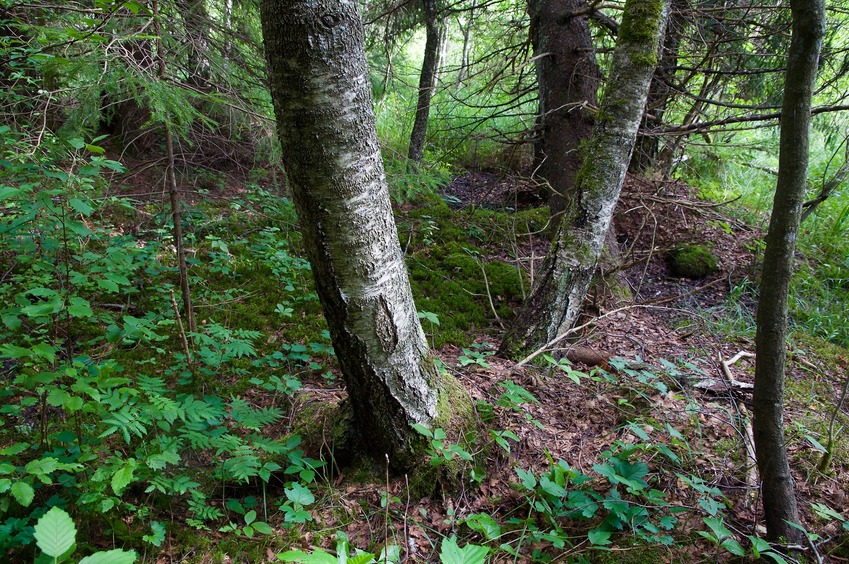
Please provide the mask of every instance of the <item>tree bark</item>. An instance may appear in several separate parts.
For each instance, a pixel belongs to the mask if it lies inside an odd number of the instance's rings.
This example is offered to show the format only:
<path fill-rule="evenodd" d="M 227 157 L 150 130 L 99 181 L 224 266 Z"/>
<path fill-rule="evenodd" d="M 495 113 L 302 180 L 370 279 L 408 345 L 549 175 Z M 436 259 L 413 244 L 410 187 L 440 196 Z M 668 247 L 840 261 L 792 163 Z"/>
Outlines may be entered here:
<path fill-rule="evenodd" d="M 580 145 L 592 135 L 593 119 L 590 107 L 596 107 L 600 75 L 586 15 L 572 16 L 587 4 L 584 0 L 528 0 L 531 39 L 534 49 L 539 95 L 539 117 L 540 130 L 536 149 L 537 171 L 547 184 L 547 193 L 541 195 L 549 201 L 553 227 L 575 197 L 575 179 L 582 162 Z"/>
<path fill-rule="evenodd" d="M 659 42 L 662 38 L 669 0 L 626 0 L 609 78 L 582 166 L 576 178 L 575 195 L 560 222 L 530 298 L 505 336 L 500 351 L 503 355 L 512 356 L 531 351 L 547 344 L 571 328 L 578 316 L 600 256 L 616 203 L 623 183 L 646 98 L 651 77 L 657 63 Z"/>
<path fill-rule="evenodd" d="M 371 91 L 363 44 L 363 33 L 356 0 L 263 0 L 260 5 L 269 76 L 285 166 L 292 188 L 304 242 L 335 349 L 346 383 L 357 428 L 364 437 L 363 447 L 381 460 L 388 454 L 394 467 L 405 467 L 417 435 L 410 425 L 416 423 L 431 427 L 437 415 L 438 394 L 444 381 L 434 365 L 415 308 L 393 217 L 374 120 Z"/>
<path fill-rule="evenodd" d="M 689 0 L 672 0 L 667 27 L 662 49 L 660 62 L 653 76 L 648 93 L 645 113 L 640 127 L 628 171 L 635 173 L 644 173 L 656 167 L 660 144 L 660 138 L 656 131 L 662 130 L 663 119 L 670 96 L 672 83 L 677 65 L 681 40 L 688 21 L 684 14 L 688 8 Z"/>
<path fill-rule="evenodd" d="M 182 228 L 181 198 L 179 194 L 175 168 L 176 164 L 171 121 L 171 115 L 162 116 L 165 133 L 165 140 L 167 163 L 166 174 L 173 226 L 173 233 L 179 270 L 179 281 L 186 320 L 190 332 L 196 332 L 197 328 L 192 301 Z M 158 0 L 153 0 L 154 29 L 156 34 L 157 54 L 157 79 L 164 83 L 166 79 L 166 59 L 162 39 L 161 15 Z M 187 362 L 191 361 L 187 354 Z"/>
<path fill-rule="evenodd" d="M 418 92 L 418 96 L 414 124 L 411 134 L 408 155 L 409 160 L 415 163 L 419 163 L 423 155 L 426 137 L 431 101 L 436 84 L 441 44 L 443 36 L 440 30 L 440 21 L 437 0 L 422 0 L 425 15 L 426 33 L 426 41 L 424 57 L 421 70 Z"/>
<path fill-rule="evenodd" d="M 794 542 L 801 540 L 801 532 L 789 524 L 799 522 L 794 486 L 787 456 L 783 420 L 788 292 L 807 176 L 812 98 L 825 24 L 823 0 L 791 0 L 792 34 L 785 83 L 780 135 L 779 174 L 766 242 L 757 316 L 755 382 L 753 396 L 753 428 L 757 462 L 762 482 L 762 496 L 768 536 L 771 540 L 785 539 Z"/>

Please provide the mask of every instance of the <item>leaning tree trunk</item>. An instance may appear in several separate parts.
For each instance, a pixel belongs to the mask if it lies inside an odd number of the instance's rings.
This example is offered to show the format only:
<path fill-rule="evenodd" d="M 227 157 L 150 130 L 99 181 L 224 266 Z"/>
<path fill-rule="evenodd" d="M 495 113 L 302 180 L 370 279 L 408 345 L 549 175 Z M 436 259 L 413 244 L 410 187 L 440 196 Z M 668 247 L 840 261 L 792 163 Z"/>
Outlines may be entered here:
<path fill-rule="evenodd" d="M 575 179 L 582 162 L 580 145 L 591 136 L 593 124 L 591 109 L 596 106 L 599 81 L 599 71 L 595 58 L 595 52 L 586 15 L 572 16 L 587 4 L 584 0 L 529 0 L 530 30 L 536 64 L 538 85 L 540 130 L 535 152 L 540 177 L 546 181 L 546 193 L 541 195 L 548 200 L 554 227 L 575 196 Z"/>
<path fill-rule="evenodd" d="M 787 331 L 787 306 L 795 243 L 797 237 L 807 178 L 809 134 L 812 98 L 825 23 L 823 0 L 791 0 L 792 36 L 788 58 L 781 118 L 779 168 L 776 191 L 766 242 L 757 316 L 756 363 L 753 403 L 753 430 L 757 461 L 762 483 L 762 496 L 768 537 L 773 540 L 797 541 L 801 539 L 800 531 L 791 525 L 799 520 L 793 481 L 788 462 L 783 424 L 783 411 L 785 368 L 785 342 Z"/>
<path fill-rule="evenodd" d="M 416 434 L 410 424 L 432 425 L 437 414 L 437 400 L 444 381 L 434 365 L 415 308 L 392 213 L 375 126 L 370 85 L 363 44 L 363 33 L 356 0 L 263 0 L 260 5 L 269 76 L 285 168 L 290 181 L 304 242 L 335 349 L 345 379 L 358 430 L 367 437 L 362 446 L 380 459 L 388 453 L 394 466 L 405 466 Z"/>
<path fill-rule="evenodd" d="M 628 170 L 633 173 L 644 173 L 655 168 L 660 146 L 660 137 L 656 132 L 662 129 L 664 116 L 670 97 L 682 36 L 688 20 L 686 16 L 689 0 L 672 0 L 660 61 L 651 82 L 644 114 Z"/>
<path fill-rule="evenodd" d="M 425 14 L 426 34 L 426 46 L 420 76 L 418 95 L 414 124 L 411 134 L 408 154 L 408 158 L 414 163 L 419 163 L 423 155 L 432 96 L 436 85 L 436 81 L 439 64 L 439 55 L 443 36 L 440 30 L 440 21 L 437 0 L 422 0 Z"/>
<path fill-rule="evenodd" d="M 659 42 L 662 38 L 669 0 L 626 0 L 607 86 L 604 93 L 591 139 L 587 145 L 584 162 L 576 178 L 576 193 L 559 224 L 531 296 L 505 336 L 500 353 L 511 357 L 546 345 L 571 328 L 578 316 L 599 259 L 624 179 L 645 103 L 650 80 L 657 62 Z"/>

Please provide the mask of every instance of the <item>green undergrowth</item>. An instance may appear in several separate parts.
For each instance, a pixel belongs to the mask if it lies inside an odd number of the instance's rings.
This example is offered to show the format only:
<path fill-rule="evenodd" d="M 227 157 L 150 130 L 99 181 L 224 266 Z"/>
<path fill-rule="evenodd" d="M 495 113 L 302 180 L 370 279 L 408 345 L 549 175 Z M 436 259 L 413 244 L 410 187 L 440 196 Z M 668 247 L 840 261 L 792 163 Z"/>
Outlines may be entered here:
<path fill-rule="evenodd" d="M 186 227 L 189 273 L 198 320 L 198 331 L 191 331 L 183 318 L 168 216 L 161 204 L 96 197 L 105 184 L 100 171 L 123 171 L 121 164 L 103 157 L 103 149 L 75 138 L 66 143 L 47 136 L 40 152 L 26 150 L 25 137 L 1 128 L 2 156 L 0 160 L 0 255 L 8 266 L 0 290 L 0 368 L 4 382 L 0 422 L 0 550 L 13 560 L 33 553 L 36 523 L 54 508 L 65 508 L 80 526 L 79 554 L 85 554 L 107 537 L 115 547 L 131 547 L 141 554 L 157 553 L 168 535 L 181 529 L 225 532 L 238 539 L 269 535 L 272 515 L 299 524 L 306 520 L 303 509 L 324 463 L 306 455 L 284 418 L 304 377 L 334 379 L 332 350 L 310 282 L 309 267 L 300 254 L 291 202 L 254 185 L 240 198 L 187 207 Z M 214 500 L 245 497 L 238 492 L 249 491 L 260 502 L 219 504 Z M 171 520 L 174 513 L 182 517 L 180 528 Z"/>
<path fill-rule="evenodd" d="M 540 400 L 518 381 L 504 380 L 474 406 L 481 423 L 456 430 L 448 419 L 432 429 L 420 428 L 427 472 L 418 483 L 392 481 L 373 465 L 365 473 L 371 493 L 379 483 L 379 508 L 366 493 L 351 506 L 343 502 L 357 494 L 356 471 L 338 467 L 333 460 L 334 431 L 317 425 L 326 404 L 321 393 L 341 387 L 333 353 L 294 224 L 291 202 L 256 185 L 230 199 L 192 204 L 186 221 L 191 283 L 198 320 L 197 331 L 190 331 L 182 314 L 168 213 L 162 205 L 91 197 L 105 187 L 100 169 L 121 170 L 119 163 L 99 157 L 98 147 L 75 140 L 67 146 L 56 140 L 56 154 L 41 160 L 10 130 L 2 130 L 0 253 L 11 267 L 0 287 L 0 375 L 4 380 L 0 413 L 0 550 L 11 559 L 30 559 L 38 549 L 57 558 L 72 549 L 66 542 L 39 543 L 39 530 L 57 530 L 72 538 L 75 559 L 106 547 L 154 561 L 163 550 L 198 550 L 197 560 L 234 557 L 255 561 L 273 553 L 294 561 L 318 547 L 341 550 L 397 563 L 406 547 L 389 537 L 346 540 L 341 531 L 364 518 L 387 527 L 410 522 L 427 532 L 433 558 L 452 563 L 508 559 L 547 562 L 567 554 L 576 561 L 614 549 L 638 546 L 663 553 L 681 542 L 712 542 L 718 553 L 752 554 L 759 539 L 733 534 L 726 526 L 726 495 L 702 479 L 688 435 L 699 428 L 697 409 L 691 401 L 680 420 L 662 420 L 653 406 L 682 392 L 675 366 L 647 367 L 636 361 L 614 361 L 612 371 L 579 372 L 563 361 L 551 361 L 554 376 L 579 393 L 588 388 L 615 399 L 617 416 L 599 454 L 579 468 L 548 453 L 544 465 L 523 463 L 523 430 L 543 427 L 532 413 Z M 453 343 L 464 348 L 453 371 L 489 369 L 490 346 L 471 339 L 507 320 L 529 286 L 516 262 L 521 241 L 544 226 L 546 211 L 451 210 L 439 196 L 425 193 L 414 207 L 399 205 L 398 225 L 425 330 L 433 344 Z M 453 534 L 436 533 L 426 514 L 409 514 L 409 505 L 422 497 L 447 499 L 456 491 L 478 492 L 492 470 L 507 466 L 510 500 L 503 512 L 445 513 Z M 671 499 L 664 487 L 676 478 L 686 485 L 690 500 Z M 685 518 L 700 524 L 686 537 L 675 530 Z M 316 425 L 299 428 L 296 412 Z M 110 209 L 122 210 L 112 222 Z"/>
<path fill-rule="evenodd" d="M 364 538 L 325 534 L 323 542 L 289 550 L 281 556 L 286 561 L 328 562 L 356 557 L 366 561 L 400 562 L 409 546 L 401 535 L 412 529 L 423 531 L 433 551 L 427 561 L 484 563 L 510 560 L 540 562 L 607 562 L 688 561 L 689 555 L 679 547 L 699 544 L 698 550 L 717 559 L 732 557 L 769 557 L 781 563 L 783 557 L 760 538 L 735 532 L 729 512 L 732 502 L 711 480 L 698 474 L 706 440 L 700 417 L 701 407 L 687 396 L 686 378 L 705 376 L 695 366 L 667 363 L 657 368 L 636 360 L 613 359 L 610 371 L 581 372 L 564 361 L 549 360 L 552 371 L 541 377 L 559 380 L 561 386 L 617 399 L 620 418 L 609 431 L 606 444 L 591 460 L 584 460 L 580 469 L 548 454 L 545 464 L 529 467 L 522 458 L 513 458 L 514 449 L 522 449 L 521 428 L 544 427 L 533 415 L 538 400 L 532 392 L 514 381 L 504 380 L 492 391 L 491 400 L 477 402 L 482 424 L 477 433 L 458 439 L 449 438 L 443 430 L 419 428 L 428 442 L 427 452 L 434 469 L 449 467 L 464 480 L 466 495 L 487 482 L 487 472 L 512 459 L 510 477 L 498 474 L 498 480 L 510 480 L 513 498 L 498 511 L 428 513 L 412 510 L 422 492 L 412 493 L 412 483 L 401 486 L 388 482 L 378 504 L 361 505 L 362 514 L 381 523 L 389 535 L 383 543 L 371 544 Z M 451 536 L 440 534 L 431 528 L 435 517 L 451 523 Z M 668 401 L 683 402 L 687 408 L 670 412 L 657 406 Z M 512 418 L 523 423 L 503 429 L 501 423 Z M 671 480 L 679 485 L 666 491 Z M 360 513 L 347 518 L 362 519 Z M 346 525 L 341 519 L 337 531 Z"/>
<path fill-rule="evenodd" d="M 849 423 L 849 419 L 846 415 L 846 405 L 838 406 L 838 401 L 849 374 L 849 353 L 845 348 L 837 346 L 822 338 L 814 336 L 809 333 L 797 331 L 791 337 L 788 348 L 789 353 L 788 362 L 794 373 L 785 381 L 788 406 L 805 406 L 805 409 L 793 410 L 794 416 L 787 432 L 805 447 L 798 452 L 795 462 L 813 481 L 819 480 L 820 473 L 832 474 L 835 469 L 849 463 L 849 443 L 845 440 L 843 431 Z M 821 467 L 825 456 L 828 460 Z"/>
<path fill-rule="evenodd" d="M 849 201 L 844 182 L 801 224 L 797 244 L 797 259 L 789 297 L 791 319 L 797 330 L 807 332 L 845 348 L 849 347 L 849 326 L 844 305 L 849 298 Z M 718 145 L 710 149 L 696 149 L 699 154 L 685 162 L 679 174 L 696 186 L 702 197 L 716 201 L 735 201 L 722 211 L 765 232 L 775 190 L 778 151 L 776 134 L 753 132 L 745 135 L 752 142 L 742 152 L 739 147 Z M 843 141 L 832 136 L 832 126 L 821 126 L 825 118 L 820 117 L 812 131 L 808 198 L 813 198 L 820 187 L 831 179 L 837 169 L 839 146 Z M 751 279 L 757 283 L 759 263 L 763 253 L 763 241 L 753 243 L 755 261 Z"/>

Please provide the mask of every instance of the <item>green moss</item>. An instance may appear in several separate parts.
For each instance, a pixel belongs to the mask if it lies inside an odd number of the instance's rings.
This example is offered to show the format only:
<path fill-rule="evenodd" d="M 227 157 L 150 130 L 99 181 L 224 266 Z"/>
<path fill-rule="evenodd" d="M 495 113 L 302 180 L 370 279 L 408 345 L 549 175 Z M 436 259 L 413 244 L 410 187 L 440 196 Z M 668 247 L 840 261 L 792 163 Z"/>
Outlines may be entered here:
<path fill-rule="evenodd" d="M 437 416 L 434 422 L 434 427 L 452 430 L 458 436 L 463 436 L 474 427 L 475 419 L 475 414 L 468 391 L 451 375 L 447 373 L 442 373 L 443 380 L 437 403 Z"/>
<path fill-rule="evenodd" d="M 372 463 L 363 455 L 349 400 L 338 403 L 315 401 L 302 404 L 293 415 L 292 434 L 301 437 L 301 446 L 307 456 L 317 459 L 325 459 L 330 465 L 332 459 L 339 467 L 369 467 Z"/>
<path fill-rule="evenodd" d="M 439 327 L 429 327 L 425 322 L 425 329 L 432 333 L 434 343 L 437 347 L 447 342 L 464 345 L 469 343 L 469 331 L 485 330 L 493 325 L 494 318 L 489 300 L 489 295 L 499 317 L 508 319 L 513 313 L 513 306 L 521 300 L 523 287 L 528 288 L 518 268 L 500 261 L 483 261 L 485 251 L 479 247 L 454 241 L 441 244 L 436 244 L 413 253 L 408 260 L 413 291 L 418 310 L 437 313 L 440 323 Z"/>
<path fill-rule="evenodd" d="M 709 248 L 703 245 L 691 244 L 679 246 L 668 255 L 668 260 L 673 276 L 695 279 L 700 278 L 719 271 L 719 259 L 711 252 Z"/>
<path fill-rule="evenodd" d="M 637 65 L 651 68 L 655 68 L 658 64 L 658 60 L 656 54 L 646 53 L 638 53 L 633 55 L 631 59 L 633 64 Z"/>
<path fill-rule="evenodd" d="M 628 547 L 620 547 L 623 549 L 610 552 L 594 552 L 592 562 L 602 564 L 655 564 L 659 562 L 683 562 L 683 560 L 674 558 L 669 548 L 654 544 L 635 544 L 634 546 Z"/>
<path fill-rule="evenodd" d="M 654 69 L 658 63 L 656 43 L 660 34 L 659 29 L 662 23 L 664 2 L 660 0 L 641 0 L 628 3 L 620 26 L 617 47 L 623 46 L 630 58 L 631 64 L 635 66 Z"/>
<path fill-rule="evenodd" d="M 432 428 L 445 431 L 449 441 L 460 446 L 469 453 L 475 451 L 470 440 L 475 434 L 477 420 L 470 396 L 464 387 L 450 374 L 442 373 L 443 380 L 437 404 L 437 415 Z M 421 454 L 431 446 L 425 440 L 418 448 L 417 464 L 409 478 L 411 497 L 417 499 L 434 495 L 441 491 L 455 491 L 463 484 L 470 462 L 455 457 L 437 466 L 432 465 L 427 456 Z"/>
<path fill-rule="evenodd" d="M 232 564 L 243 563 L 263 562 L 267 560 L 267 551 L 282 552 L 296 543 L 300 537 L 300 533 L 292 528 L 282 535 L 278 532 L 271 536 L 256 536 L 251 539 L 246 537 L 230 536 L 222 538 L 218 537 L 211 537 L 208 532 L 199 531 L 186 527 L 177 527 L 174 546 L 183 548 L 188 557 L 182 561 L 188 564 L 197 563 L 228 563 Z M 232 520 L 237 521 L 238 514 Z"/>
<path fill-rule="evenodd" d="M 664 2 L 660 0 L 640 0 L 630 2 L 625 6 L 629 8 L 623 15 L 623 20 L 619 28 L 619 37 L 617 41 L 627 44 L 643 44 L 652 43 L 656 40 L 663 13 Z"/>
<path fill-rule="evenodd" d="M 493 305 L 498 316 L 503 319 L 512 317 L 515 305 L 522 300 L 522 288 L 529 288 L 519 268 L 497 260 L 487 262 L 480 258 L 485 252 L 478 247 L 452 242 L 427 247 L 410 255 L 408 261 L 412 288 L 418 310 L 435 313 L 439 319 L 439 326 L 431 326 L 425 321 L 424 328 L 430 335 L 435 347 L 448 343 L 467 345 L 472 337 L 469 333 L 488 329 L 494 325 Z"/>

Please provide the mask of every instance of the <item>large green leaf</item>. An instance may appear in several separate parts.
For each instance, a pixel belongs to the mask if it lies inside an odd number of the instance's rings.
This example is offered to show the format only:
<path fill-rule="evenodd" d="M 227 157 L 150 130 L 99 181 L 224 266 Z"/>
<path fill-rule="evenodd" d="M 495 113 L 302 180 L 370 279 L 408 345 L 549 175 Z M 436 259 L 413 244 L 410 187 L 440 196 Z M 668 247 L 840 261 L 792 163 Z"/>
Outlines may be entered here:
<path fill-rule="evenodd" d="M 303 564 L 338 564 L 343 560 L 337 560 L 337 557 L 330 554 L 319 549 L 315 549 L 311 555 L 300 550 L 288 551 L 277 555 L 278 559 L 285 562 L 297 562 Z"/>
<path fill-rule="evenodd" d="M 19 481 L 11 486 L 11 494 L 20 505 L 27 507 L 32 503 L 34 496 L 34 491 L 31 485 L 23 481 Z"/>
<path fill-rule="evenodd" d="M 308 488 L 296 482 L 293 482 L 292 487 L 284 490 L 286 496 L 291 502 L 306 506 L 312 504 L 315 500 L 314 496 Z"/>
<path fill-rule="evenodd" d="M 135 459 L 130 459 L 117 471 L 116 471 L 112 478 L 111 483 L 112 488 L 116 495 L 122 495 L 123 489 L 133 481 L 133 474 L 137 464 L 136 463 Z"/>
<path fill-rule="evenodd" d="M 135 551 L 126 551 L 119 549 L 115 549 L 109 551 L 99 552 L 80 560 L 79 564 L 133 564 L 137 558 L 137 555 Z"/>
<path fill-rule="evenodd" d="M 85 216 L 91 215 L 93 213 L 94 209 L 90 204 L 81 199 L 77 198 L 70 198 L 68 201 L 69 205 L 76 211 L 80 213 Z"/>
<path fill-rule="evenodd" d="M 484 513 L 477 514 L 473 514 L 466 517 L 465 522 L 471 529 L 480 533 L 488 540 L 492 540 L 498 538 L 501 534 L 501 526 L 496 520 L 489 515 Z"/>
<path fill-rule="evenodd" d="M 457 543 L 455 536 L 450 538 L 443 538 L 441 546 L 440 557 L 441 564 L 484 564 L 489 551 L 487 547 L 469 544 L 461 549 Z"/>
<path fill-rule="evenodd" d="M 593 530 L 588 532 L 588 538 L 591 544 L 595 546 L 609 545 L 611 543 L 610 539 L 611 531 Z"/>
<path fill-rule="evenodd" d="M 91 317 L 93 313 L 89 302 L 82 298 L 74 296 L 69 299 L 68 311 L 71 316 L 76 317 Z"/>
<path fill-rule="evenodd" d="M 43 553 L 50 557 L 57 558 L 73 547 L 77 530 L 73 521 L 65 511 L 57 507 L 53 507 L 39 519 L 34 528 L 34 536 L 37 545 Z"/>

